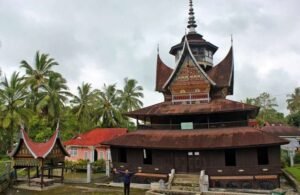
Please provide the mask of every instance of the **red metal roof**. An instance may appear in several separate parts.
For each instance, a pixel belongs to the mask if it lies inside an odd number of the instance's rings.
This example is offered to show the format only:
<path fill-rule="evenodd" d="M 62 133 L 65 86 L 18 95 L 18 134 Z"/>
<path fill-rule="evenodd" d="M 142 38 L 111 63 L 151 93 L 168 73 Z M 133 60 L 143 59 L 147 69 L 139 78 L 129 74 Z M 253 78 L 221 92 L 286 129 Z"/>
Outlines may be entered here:
<path fill-rule="evenodd" d="M 91 146 L 100 145 L 102 142 L 107 141 L 113 138 L 123 135 L 127 133 L 127 129 L 125 128 L 96 128 L 81 134 L 72 139 L 65 142 L 64 141 L 64 145 L 66 145 L 71 146 L 69 145 L 78 146 Z"/>
<path fill-rule="evenodd" d="M 163 102 L 156 104 L 137 110 L 127 113 L 126 115 L 133 117 L 137 116 L 164 115 L 183 115 L 196 114 L 215 113 L 222 112 L 249 111 L 258 111 L 259 107 L 230 100 L 226 99 L 214 99 L 209 102 L 210 103 L 188 104 L 174 104 L 171 102 Z"/>
<path fill-rule="evenodd" d="M 264 132 L 279 136 L 300 136 L 300 129 L 296 127 L 284 125 L 270 125 L 262 128 L 262 132 L 263 130 Z"/>
<path fill-rule="evenodd" d="M 46 142 L 42 143 L 37 142 L 33 142 L 29 137 L 25 130 L 23 129 L 21 129 L 20 135 L 21 133 L 20 139 L 18 145 L 15 149 L 10 155 L 10 156 L 14 156 L 17 152 L 22 140 L 24 141 L 24 143 L 34 158 L 46 158 L 47 156 L 51 151 L 57 142 L 61 147 L 66 156 L 69 156 L 68 152 L 67 152 L 63 146 L 59 137 L 59 130 L 57 129 L 50 139 Z"/>
<path fill-rule="evenodd" d="M 250 127 L 235 127 L 233 128 L 203 129 L 199 130 L 140 130 L 121 136 L 109 141 L 103 143 L 107 145 L 123 147 L 136 148 L 168 149 L 184 150 L 193 149 L 200 149 L 198 150 L 207 149 L 230 148 L 253 147 L 271 145 L 279 145 L 288 143 L 287 141 L 276 136 L 269 134 L 257 129 Z"/>
<path fill-rule="evenodd" d="M 155 90 L 161 92 L 163 87 L 163 86 L 172 73 L 173 71 L 173 69 L 169 67 L 165 64 L 164 63 L 161 59 L 159 55 L 157 55 L 157 59 L 156 76 L 156 85 Z"/>

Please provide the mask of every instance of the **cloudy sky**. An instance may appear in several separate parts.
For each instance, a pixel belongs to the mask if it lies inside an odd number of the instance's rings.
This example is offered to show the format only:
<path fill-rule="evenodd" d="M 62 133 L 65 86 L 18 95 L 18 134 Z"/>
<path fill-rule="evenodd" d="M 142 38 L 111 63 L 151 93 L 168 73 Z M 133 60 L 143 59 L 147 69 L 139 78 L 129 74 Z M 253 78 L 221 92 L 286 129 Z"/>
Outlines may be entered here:
<path fill-rule="evenodd" d="M 168 52 L 171 47 L 179 42 L 185 31 L 188 14 L 188 0 L 125 0 L 42 0 L 0 0 L 0 67 L 5 74 L 9 75 L 14 71 L 19 69 L 19 62 L 24 59 L 32 63 L 35 52 L 39 50 L 44 53 L 48 53 L 61 64 L 56 69 L 65 76 L 72 91 L 76 93 L 76 87 L 83 82 L 89 82 L 96 88 L 101 88 L 104 83 L 110 84 L 115 83 L 122 87 L 123 77 L 135 78 L 145 89 L 145 105 L 153 104 L 162 100 L 162 95 L 154 91 L 157 45 L 159 44 L 161 57 L 165 63 L 174 68 L 174 59 Z M 214 57 L 215 64 L 222 60 L 230 48 L 230 35 L 233 34 L 234 40 L 235 70 L 235 94 L 229 99 L 241 100 L 247 97 L 254 97 L 265 91 L 276 97 L 280 111 L 286 112 L 285 107 L 286 94 L 291 93 L 295 87 L 300 86 L 300 27 L 299 0 L 229 0 L 194 0 L 194 7 L 198 26 L 196 30 L 207 40 L 220 47 Z"/>

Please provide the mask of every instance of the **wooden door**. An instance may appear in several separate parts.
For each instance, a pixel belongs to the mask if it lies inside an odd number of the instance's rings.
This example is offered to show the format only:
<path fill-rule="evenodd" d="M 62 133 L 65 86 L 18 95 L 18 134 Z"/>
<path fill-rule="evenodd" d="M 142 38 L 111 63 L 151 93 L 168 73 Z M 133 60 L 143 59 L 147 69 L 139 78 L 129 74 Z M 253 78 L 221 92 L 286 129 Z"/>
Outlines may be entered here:
<path fill-rule="evenodd" d="M 185 151 L 175 151 L 174 154 L 173 158 L 174 160 L 174 165 L 176 173 L 184 173 L 188 172 L 187 161 L 187 156 Z"/>
<path fill-rule="evenodd" d="M 189 151 L 188 153 L 187 151 L 188 167 L 188 172 L 193 173 L 198 172 L 196 173 L 200 172 L 202 167 L 201 160 L 200 152 L 196 151 Z"/>

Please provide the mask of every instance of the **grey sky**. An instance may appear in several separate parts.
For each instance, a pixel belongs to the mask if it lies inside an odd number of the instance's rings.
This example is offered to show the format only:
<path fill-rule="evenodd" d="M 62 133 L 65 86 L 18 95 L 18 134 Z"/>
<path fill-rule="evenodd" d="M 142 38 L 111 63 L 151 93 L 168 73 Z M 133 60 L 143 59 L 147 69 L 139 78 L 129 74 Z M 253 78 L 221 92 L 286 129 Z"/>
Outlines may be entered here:
<path fill-rule="evenodd" d="M 76 87 L 84 81 L 89 82 L 96 88 L 101 88 L 103 84 L 117 83 L 121 87 L 124 77 L 135 78 L 145 89 L 145 106 L 162 100 L 162 96 L 154 91 L 155 77 L 156 47 L 159 42 L 161 57 L 165 63 L 174 68 L 174 58 L 168 54 L 170 47 L 178 43 L 184 34 L 188 15 L 188 0 L 153 0 L 149 1 L 133 0 L 100 0 L 96 1 L 86 0 L 50 0 L 46 1 L 0 0 L 0 67 L 5 74 L 10 75 L 12 71 L 19 70 L 19 62 L 24 59 L 32 63 L 34 55 L 37 50 L 48 53 L 61 64 L 57 68 L 67 79 L 72 92 L 76 92 Z M 226 54 L 230 47 L 230 34 L 234 35 L 235 75 L 235 95 L 229 99 L 241 100 L 247 97 L 254 97 L 265 91 L 276 97 L 280 107 L 280 111 L 285 111 L 285 105 L 286 94 L 291 93 L 295 87 L 300 86 L 300 38 L 300 16 L 299 11 L 300 1 L 296 0 L 281 1 L 277 0 L 213 0 L 209 1 L 199 0 L 194 0 L 194 7 L 198 26 L 197 30 L 206 39 L 219 47 L 214 59 L 216 65 Z"/>

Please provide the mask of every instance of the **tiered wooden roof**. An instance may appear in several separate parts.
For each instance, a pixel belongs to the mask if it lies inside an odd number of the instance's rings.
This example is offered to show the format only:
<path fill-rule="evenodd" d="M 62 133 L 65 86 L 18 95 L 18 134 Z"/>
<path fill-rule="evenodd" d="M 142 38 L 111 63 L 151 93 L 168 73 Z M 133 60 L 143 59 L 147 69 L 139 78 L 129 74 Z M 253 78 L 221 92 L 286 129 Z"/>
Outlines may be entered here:
<path fill-rule="evenodd" d="M 208 103 L 198 104 L 173 104 L 172 102 L 168 101 L 163 102 L 146 107 L 127 113 L 126 115 L 131 117 L 144 116 L 152 116 L 173 115 L 187 115 L 196 114 L 219 113 L 233 112 L 244 111 L 248 111 L 252 112 L 257 113 L 259 109 L 259 107 L 231 100 L 225 99 L 214 99 Z"/>
<path fill-rule="evenodd" d="M 287 141 L 278 137 L 269 134 L 257 129 L 250 127 L 234 127 L 232 128 L 225 128 L 193 130 L 141 130 L 127 134 L 104 143 L 113 146 L 133 148 L 141 148 L 164 149 L 170 149 L 183 150 L 196 149 L 200 150 L 209 149 L 237 148 L 242 147 L 253 147 L 284 144 L 288 143 Z"/>

